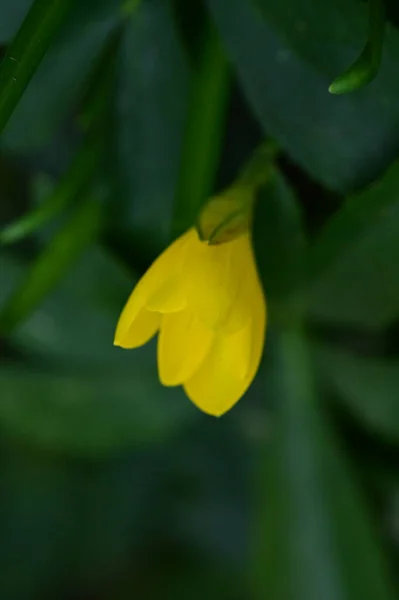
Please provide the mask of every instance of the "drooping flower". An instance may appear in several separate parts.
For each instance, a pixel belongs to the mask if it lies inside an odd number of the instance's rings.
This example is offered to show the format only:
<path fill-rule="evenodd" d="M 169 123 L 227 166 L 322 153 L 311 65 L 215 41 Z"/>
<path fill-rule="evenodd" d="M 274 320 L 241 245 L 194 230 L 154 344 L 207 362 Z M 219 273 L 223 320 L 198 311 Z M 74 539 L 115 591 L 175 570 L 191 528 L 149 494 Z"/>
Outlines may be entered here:
<path fill-rule="evenodd" d="M 266 320 L 266 307 L 264 295 L 257 273 L 248 230 L 226 243 L 211 245 L 200 240 L 196 229 L 192 228 L 170 245 L 155 261 L 135 287 L 122 312 L 116 330 L 114 344 L 126 348 L 136 348 L 146 343 L 158 332 L 158 370 L 161 383 L 166 386 L 182 385 L 187 395 L 200 409 L 209 414 L 219 416 L 229 410 L 244 394 L 254 378 L 260 362 L 264 344 Z"/>

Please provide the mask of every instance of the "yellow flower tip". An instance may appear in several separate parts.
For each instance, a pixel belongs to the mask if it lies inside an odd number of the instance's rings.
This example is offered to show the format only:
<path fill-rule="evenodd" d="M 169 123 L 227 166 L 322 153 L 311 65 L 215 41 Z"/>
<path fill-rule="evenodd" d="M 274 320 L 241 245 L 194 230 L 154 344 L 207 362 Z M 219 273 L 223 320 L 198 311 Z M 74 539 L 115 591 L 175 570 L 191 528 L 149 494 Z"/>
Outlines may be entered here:
<path fill-rule="evenodd" d="M 202 411 L 218 418 L 233 407 L 245 393 L 256 375 L 263 350 L 266 324 L 266 305 L 264 295 L 258 278 L 249 235 L 243 234 L 225 243 L 210 245 L 200 240 L 196 231 L 193 227 L 166 249 L 152 265 L 134 289 L 120 317 L 115 335 L 114 345 L 124 348 L 135 348 L 146 343 L 159 331 L 157 354 L 158 370 L 161 383 L 166 386 L 182 385 L 188 398 Z"/>
<path fill-rule="evenodd" d="M 184 391 L 186 395 L 193 404 L 202 412 L 207 415 L 217 418 L 221 417 L 234 407 L 238 400 L 232 404 L 227 407 L 221 407 L 217 405 L 213 405 L 213 403 L 208 403 L 203 397 L 199 401 L 192 396 L 189 392 L 185 385 L 184 387 Z"/>
<path fill-rule="evenodd" d="M 127 343 L 122 340 L 118 339 L 115 339 L 113 343 L 114 346 L 117 347 L 124 349 L 130 349 L 130 348 Z"/>

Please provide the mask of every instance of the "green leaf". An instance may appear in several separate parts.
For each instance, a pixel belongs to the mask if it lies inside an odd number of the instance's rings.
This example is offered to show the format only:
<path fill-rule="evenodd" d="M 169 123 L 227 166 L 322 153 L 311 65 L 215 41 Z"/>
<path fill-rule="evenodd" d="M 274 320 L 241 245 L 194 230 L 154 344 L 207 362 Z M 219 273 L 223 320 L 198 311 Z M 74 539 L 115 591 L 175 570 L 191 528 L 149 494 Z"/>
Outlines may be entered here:
<path fill-rule="evenodd" d="M 277 169 L 271 168 L 269 181 L 260 191 L 254 216 L 254 247 L 259 271 L 264 287 L 272 319 L 285 320 L 297 317 L 302 308 L 302 302 L 298 293 L 303 285 L 305 273 L 306 247 L 306 241 L 302 223 L 300 208 L 293 191 Z"/>
<path fill-rule="evenodd" d="M 67 472 L 52 461 L 29 450 L 29 452 L 8 446 L 3 446 L 1 460 L 2 467 L 0 471 L 0 528 L 2 533 L 0 540 L 0 594 L 2 598 L 21 600 L 45 597 L 61 575 L 65 544 L 68 540 L 69 534 L 70 522 L 66 516 L 70 499 L 69 493 L 70 479 Z"/>
<path fill-rule="evenodd" d="M 71 106 L 76 105 L 79 94 L 92 64 L 107 36 L 120 19 L 119 0 L 100 1 L 90 0 L 84 3 L 76 1 L 70 11 L 67 21 L 54 41 L 32 79 L 2 135 L 1 142 L 7 149 L 27 151 L 48 142 L 64 119 L 70 115 Z M 72 4 L 66 0 L 65 4 Z"/>
<path fill-rule="evenodd" d="M 84 254 L 79 261 L 51 292 L 28 318 L 11 336 L 12 342 L 21 350 L 57 363 L 85 367 L 127 367 L 132 362 L 132 354 L 128 352 L 121 352 L 112 346 L 113 336 L 119 314 L 137 279 L 98 246 L 92 246 Z M 26 266 L 3 254 L 0 265 L 1 282 L 0 289 L 0 301 L 4 302 L 24 273 Z"/>
<path fill-rule="evenodd" d="M 130 364 L 129 369 L 111 369 L 87 372 L 80 370 L 60 372 L 10 368 L 0 369 L 0 383 L 2 391 L 0 402 L 0 426 L 3 432 L 12 438 L 21 439 L 53 451 L 83 456 L 97 456 L 121 451 L 133 446 L 138 448 L 144 445 L 163 442 L 189 423 L 199 412 L 184 396 L 182 390 L 162 387 L 156 376 L 156 350 L 152 347 L 129 354 Z"/>
<path fill-rule="evenodd" d="M 352 353 L 336 347 L 317 343 L 315 347 L 314 356 L 321 379 L 336 393 L 339 400 L 353 415 L 358 420 L 373 432 L 379 433 L 392 442 L 399 443 L 399 402 L 398 398 L 399 380 L 399 361 L 395 359 L 386 359 L 374 357 L 357 356 Z"/>
<path fill-rule="evenodd" d="M 118 573 L 131 557 L 131 551 L 142 542 L 142 531 L 150 520 L 149 513 L 157 501 L 156 484 L 157 478 L 151 476 L 152 472 L 158 475 L 155 463 L 159 466 L 159 456 L 152 457 L 145 453 L 97 461 L 66 461 L 64 456 L 55 458 L 34 450 L 7 445 L 2 447 L 2 468 L 0 472 L 0 525 L 2 533 L 0 541 L 0 595 L 8 600 L 28 600 L 50 596 L 64 587 L 66 579 L 73 585 L 95 585 L 96 589 Z"/>
<path fill-rule="evenodd" d="M 0 313 L 0 330 L 4 333 L 10 334 L 17 326 L 29 316 L 61 280 L 75 262 L 89 245 L 94 241 L 99 231 L 102 208 L 100 203 L 91 199 L 82 204 L 67 224 L 60 230 L 34 263 L 26 276 L 24 276 L 20 284 L 8 299 Z"/>
<path fill-rule="evenodd" d="M 389 580 L 384 557 L 370 519 L 369 513 L 350 467 L 316 394 L 309 360 L 307 343 L 301 331 L 286 330 L 279 333 L 274 352 L 268 359 L 273 361 L 270 374 L 273 379 L 273 389 L 276 402 L 276 419 L 271 447 L 266 447 L 262 470 L 261 520 L 257 536 L 259 540 L 257 560 L 257 597 L 278 600 L 366 600 L 393 600 L 395 596 Z"/>
<path fill-rule="evenodd" d="M 397 154 L 398 145 L 397 122 L 399 117 L 398 94 L 397 61 L 390 58 L 375 82 L 359 93 L 336 97 L 328 93 L 328 86 L 332 79 L 349 65 L 363 45 L 367 23 L 362 19 L 352 20 L 353 14 L 358 15 L 366 10 L 358 0 L 341 0 L 338 9 L 335 0 L 308 0 L 304 2 L 296 0 L 264 0 L 266 20 L 255 5 L 246 0 L 231 0 L 227 11 L 224 0 L 207 0 L 249 103 L 267 134 L 272 135 L 284 150 L 313 177 L 332 189 L 343 191 L 356 189 L 375 178 Z M 397 32 L 388 30 L 387 47 L 399 57 Z M 335 44 L 331 44 L 331 36 L 339 36 Z M 356 35 L 360 42 L 356 49 Z M 307 53 L 301 51 L 305 46 Z"/>
<path fill-rule="evenodd" d="M 37 229 L 41 227 L 58 215 L 67 207 L 79 198 L 91 180 L 95 169 L 98 164 L 103 146 L 97 136 L 95 139 L 90 138 L 83 143 L 77 151 L 65 173 L 56 186 L 51 186 L 46 198 L 36 207 L 22 216 L 19 220 L 11 223 L 0 230 L 0 246 L 14 243 L 30 234 Z"/>
<path fill-rule="evenodd" d="M 339 94 L 346 93 L 354 91 L 371 82 L 377 75 L 380 67 L 382 56 L 384 42 L 385 24 L 385 16 L 386 14 L 384 0 L 369 0 L 369 18 L 368 35 L 366 43 L 361 53 L 348 69 L 334 80 L 329 87 L 330 93 Z"/>
<path fill-rule="evenodd" d="M 78 123 L 84 132 L 93 136 L 97 134 L 106 139 L 109 134 L 109 130 L 112 125 L 112 115 L 114 107 L 118 53 L 123 27 L 122 23 L 113 28 L 108 35 L 89 72 L 85 84 L 85 88 L 81 102 L 81 107 L 78 116 Z"/>
<path fill-rule="evenodd" d="M 28 11 L 33 0 L 3 0 L 0 4 L 0 44 L 6 44 L 14 36 Z"/>
<path fill-rule="evenodd" d="M 189 80 L 188 64 L 178 34 L 169 2 L 162 0 L 143 0 L 128 21 L 120 48 L 119 77 L 117 92 L 117 109 L 115 134 L 117 178 L 115 196 L 119 201 L 118 225 L 151 247 L 155 255 L 169 240 L 172 215 L 181 158 L 181 147 L 186 117 Z"/>
<path fill-rule="evenodd" d="M 131 571 L 130 564 L 133 550 L 139 549 L 153 521 L 153 511 L 159 508 L 159 452 L 148 451 L 144 451 L 131 453 L 85 464 L 74 470 L 74 478 L 72 483 L 73 503 L 71 507 L 72 517 L 71 530 L 70 559 L 72 563 L 68 570 L 73 572 L 76 578 L 87 590 L 87 585 L 98 590 L 103 583 L 107 583 L 124 569 Z"/>
<path fill-rule="evenodd" d="M 267 22 L 281 35 L 285 38 L 289 47 L 313 66 L 331 77 L 343 71 L 354 60 L 361 50 L 367 37 L 368 17 L 368 3 L 357 0 L 304 0 L 300 5 L 294 0 L 285 0 L 280 3 L 276 0 L 251 0 L 254 4 L 259 6 Z M 395 31 L 389 30 L 386 43 L 389 50 L 397 50 L 399 39 Z M 391 55 L 388 59 L 388 64 L 393 59 Z"/>
<path fill-rule="evenodd" d="M 201 207 L 211 194 L 215 176 L 219 161 L 224 130 L 223 126 L 225 122 L 229 87 L 229 67 L 217 33 L 212 24 L 208 24 L 204 34 L 202 53 L 199 66 L 192 82 L 188 112 L 181 156 L 180 175 L 177 191 L 174 210 L 173 237 L 179 235 L 194 224 Z"/>
<path fill-rule="evenodd" d="M 131 600 L 133 596 L 142 595 L 151 598 L 157 598 L 164 597 L 176 600 L 201 600 L 205 595 L 208 600 L 238 600 L 245 597 L 245 587 L 239 578 L 240 574 L 238 568 L 233 571 L 230 565 L 225 566 L 223 562 L 215 562 L 212 558 L 202 556 L 181 548 L 177 558 L 171 565 L 161 557 L 152 567 L 151 571 L 142 570 L 138 573 L 129 574 L 128 579 L 124 581 L 120 591 L 112 591 L 106 600 Z M 156 578 L 152 575 L 156 571 Z"/>
<path fill-rule="evenodd" d="M 72 4 L 70 0 L 35 0 L 24 20 L 16 36 L 8 48 L 0 65 L 0 133 L 3 130 L 25 89 L 47 51 L 53 39 L 63 23 Z"/>
<path fill-rule="evenodd" d="M 309 293 L 309 312 L 312 317 L 319 320 L 360 326 L 375 330 L 385 327 L 399 316 L 399 273 L 398 269 L 399 251 L 399 166 L 396 162 L 386 174 L 383 179 L 364 191 L 349 199 L 338 213 L 330 219 L 313 244 L 311 256 L 311 283 Z"/>

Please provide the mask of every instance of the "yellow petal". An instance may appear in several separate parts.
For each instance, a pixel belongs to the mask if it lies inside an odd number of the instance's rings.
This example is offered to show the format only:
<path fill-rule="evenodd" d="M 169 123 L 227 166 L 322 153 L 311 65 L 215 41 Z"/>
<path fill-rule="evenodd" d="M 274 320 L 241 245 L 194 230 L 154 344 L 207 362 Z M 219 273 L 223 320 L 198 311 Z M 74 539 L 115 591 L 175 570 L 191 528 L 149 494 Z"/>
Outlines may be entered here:
<path fill-rule="evenodd" d="M 230 335 L 218 334 L 209 353 L 200 367 L 191 378 L 184 383 L 184 389 L 189 398 L 203 411 L 214 416 L 219 416 L 228 410 L 237 402 L 247 389 L 249 382 L 245 376 L 248 370 L 250 357 L 250 345 L 249 334 L 250 326 Z"/>
<path fill-rule="evenodd" d="M 219 245 L 211 246 L 201 242 L 198 237 L 191 238 L 185 250 L 185 260 L 183 278 L 188 304 L 206 326 L 215 329 L 222 327 L 231 311 L 237 297 L 241 276 L 244 271 L 243 266 L 247 259 L 249 244 L 247 235 L 230 242 Z M 247 306 L 242 305 L 236 306 L 234 330 L 244 326 L 248 320 Z"/>
<path fill-rule="evenodd" d="M 252 331 L 251 336 L 251 354 L 247 377 L 251 383 L 257 373 L 262 356 L 264 347 L 267 323 L 267 313 L 266 302 L 262 286 L 257 276 L 254 282 L 254 290 L 251 301 L 251 308 L 252 314 L 251 327 Z"/>
<path fill-rule="evenodd" d="M 179 312 L 185 308 L 187 304 L 186 296 L 182 284 L 182 278 L 180 272 L 179 275 L 175 274 L 169 279 L 166 279 L 159 288 L 151 295 L 150 295 L 145 304 L 148 310 L 166 314 L 167 313 Z"/>
<path fill-rule="evenodd" d="M 177 313 L 163 315 L 158 343 L 158 364 L 159 378 L 163 385 L 172 386 L 181 384 L 194 373 L 204 359 L 210 348 L 213 336 L 212 331 L 205 328 L 191 310 L 187 309 Z"/>
<path fill-rule="evenodd" d="M 145 305 L 150 310 L 166 313 L 182 310 L 186 305 L 186 300 L 185 293 L 182 286 L 182 271 L 185 255 L 185 250 L 192 234 L 189 230 L 179 238 L 166 249 L 155 261 L 144 276 L 145 280 Z"/>
<path fill-rule="evenodd" d="M 130 328 L 124 335 L 122 338 L 115 337 L 114 344 L 127 349 L 136 348 L 145 344 L 154 336 L 159 328 L 161 321 L 161 316 L 159 313 L 151 312 L 145 309 L 141 309 L 132 324 Z"/>
<path fill-rule="evenodd" d="M 264 345 L 266 318 L 266 308 L 263 293 L 260 288 L 261 293 L 251 299 L 252 316 L 250 324 L 241 330 L 229 335 L 219 332 L 209 353 L 200 367 L 189 380 L 184 383 L 184 388 L 187 395 L 200 409 L 209 414 L 219 416 L 229 410 L 244 394 L 253 380 L 259 367 Z"/>
<path fill-rule="evenodd" d="M 249 237 L 245 236 L 234 242 L 236 245 L 234 257 L 235 263 L 235 288 L 233 289 L 230 307 L 221 326 L 224 331 L 228 333 L 232 333 L 248 325 L 252 317 L 253 294 L 261 292 L 251 244 Z"/>
<path fill-rule="evenodd" d="M 120 316 L 115 333 L 115 344 L 124 346 L 124 340 L 133 325 L 141 310 L 145 307 L 160 311 L 164 303 L 168 311 L 172 308 L 179 310 L 184 307 L 186 301 L 182 287 L 175 281 L 181 281 L 181 271 L 184 258 L 184 248 L 189 238 L 188 232 L 179 238 L 159 256 L 136 285 L 127 302 Z"/>

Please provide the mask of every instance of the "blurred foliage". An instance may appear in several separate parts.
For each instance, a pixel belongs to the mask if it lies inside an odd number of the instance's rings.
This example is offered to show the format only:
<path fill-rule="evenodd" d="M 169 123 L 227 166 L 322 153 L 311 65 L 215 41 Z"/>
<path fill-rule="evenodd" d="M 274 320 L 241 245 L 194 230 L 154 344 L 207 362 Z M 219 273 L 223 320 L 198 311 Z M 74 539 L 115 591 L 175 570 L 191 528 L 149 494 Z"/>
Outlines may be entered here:
<path fill-rule="evenodd" d="M 357 60 L 368 39 L 368 3 L 361 0 L 99 0 L 3 0 L 0 5 L 0 199 L 0 596 L 3 600 L 173 598 L 304 600 L 394 600 L 399 589 L 399 103 L 399 10 L 394 0 L 387 0 L 381 64 L 368 64 L 375 79 L 351 94 L 330 95 L 328 86 Z M 217 421 L 198 412 L 179 389 L 162 388 L 157 379 L 154 344 L 131 353 L 112 346 L 114 326 L 130 290 L 154 257 L 181 231 L 192 224 L 209 196 L 221 193 L 247 171 L 259 181 L 253 231 L 255 253 L 269 306 L 269 328 L 264 359 L 253 386 L 233 411 Z M 272 150 L 262 162 L 254 160 L 265 141 Z"/>

